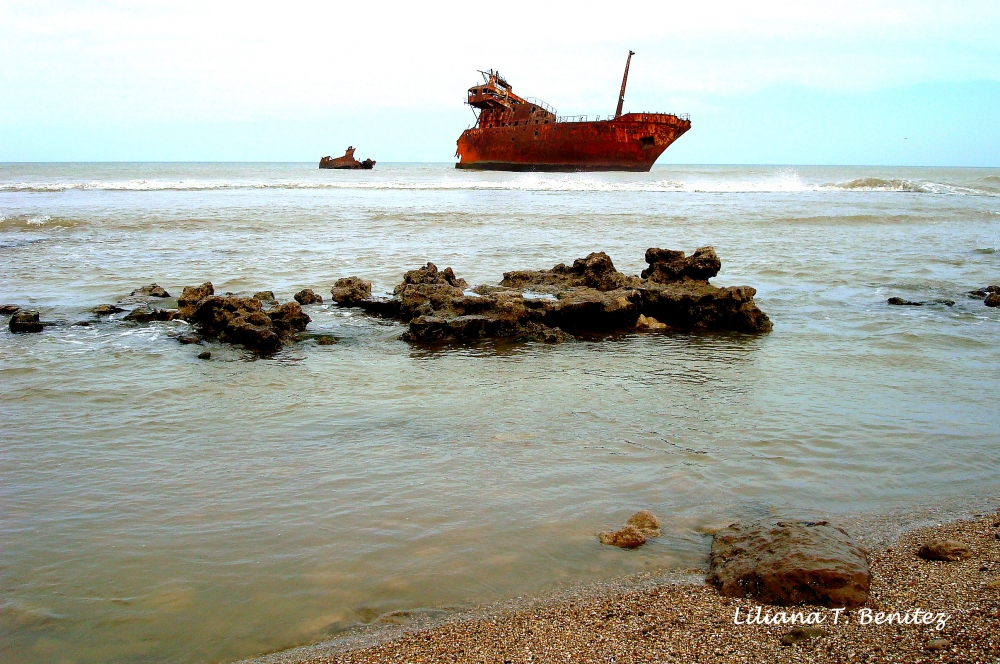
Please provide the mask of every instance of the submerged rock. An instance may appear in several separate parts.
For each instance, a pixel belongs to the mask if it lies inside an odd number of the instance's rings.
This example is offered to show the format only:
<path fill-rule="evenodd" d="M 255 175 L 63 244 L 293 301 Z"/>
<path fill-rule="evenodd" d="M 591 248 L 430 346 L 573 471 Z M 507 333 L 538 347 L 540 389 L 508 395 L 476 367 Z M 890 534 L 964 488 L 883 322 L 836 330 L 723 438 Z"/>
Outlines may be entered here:
<path fill-rule="evenodd" d="M 759 602 L 779 605 L 816 604 L 828 607 L 854 608 L 862 605 L 867 601 L 871 580 L 866 552 L 854 542 L 846 532 L 824 521 L 818 522 L 736 523 L 715 532 L 711 552 L 710 571 L 705 581 L 717 588 L 723 596 L 752 598 Z"/>
<path fill-rule="evenodd" d="M 44 326 L 39 317 L 39 312 L 31 310 L 19 310 L 13 314 L 9 322 L 9 330 L 14 333 L 37 333 L 42 331 Z"/>
<path fill-rule="evenodd" d="M 780 643 L 785 646 L 790 646 L 810 639 L 827 635 L 828 633 L 825 629 L 815 626 L 804 626 L 793 628 L 780 637 Z"/>
<path fill-rule="evenodd" d="M 971 550 L 965 543 L 954 540 L 933 540 L 921 546 L 917 553 L 918 556 L 926 560 L 953 562 L 971 556 Z"/>
<path fill-rule="evenodd" d="M 973 290 L 968 292 L 968 296 L 971 298 L 982 299 L 987 297 L 992 294 L 1000 294 L 1000 286 L 996 285 L 991 285 L 982 288 Z"/>
<path fill-rule="evenodd" d="M 164 289 L 155 283 L 151 284 L 151 285 L 138 289 L 132 291 L 130 295 L 132 297 L 147 297 L 166 298 L 170 297 L 169 293 Z"/>
<path fill-rule="evenodd" d="M 984 298 L 984 305 L 988 307 L 1000 307 L 1000 293 L 993 292 L 995 293 L 991 293 Z"/>
<path fill-rule="evenodd" d="M 97 315 L 110 315 L 124 311 L 124 309 L 115 305 L 105 304 L 101 304 L 93 308 L 92 312 Z"/>
<path fill-rule="evenodd" d="M 294 294 L 294 298 L 300 305 L 323 304 L 323 298 L 310 289 L 304 289 Z"/>
<path fill-rule="evenodd" d="M 21 308 L 17 305 L 8 304 L 6 305 L 0 305 L 0 315 L 10 316 L 16 313 Z"/>
<path fill-rule="evenodd" d="M 571 339 L 570 333 L 583 334 L 630 330 L 643 325 L 646 329 L 770 331 L 771 323 L 752 301 L 756 291 L 749 287 L 716 288 L 707 281 L 718 272 L 721 264 L 713 248 L 704 246 L 689 257 L 680 252 L 652 248 L 645 253 L 649 267 L 640 278 L 619 273 L 606 253 L 595 252 L 568 265 L 560 264 L 549 270 L 506 272 L 499 286 L 479 286 L 469 291 L 466 280 L 458 278 L 450 267 L 440 270 L 432 263 L 406 273 L 390 299 L 371 297 L 371 285 L 355 277 L 339 280 L 331 292 L 335 301 L 344 306 L 357 306 L 369 312 L 409 322 L 409 331 L 401 338 L 414 342 L 501 338 L 513 340 L 561 341 Z"/>
<path fill-rule="evenodd" d="M 204 351 L 200 353 L 199 353 L 197 357 L 198 359 L 205 360 L 211 359 L 212 355 L 213 354 L 209 351 Z"/>
<path fill-rule="evenodd" d="M 892 297 L 887 300 L 887 304 L 891 305 L 902 306 L 923 306 L 924 302 L 911 301 L 898 297 Z"/>
<path fill-rule="evenodd" d="M 178 317 L 178 311 L 171 309 L 158 309 L 149 307 L 144 305 L 139 305 L 122 318 L 124 320 L 139 323 L 146 323 L 154 321 L 171 321 Z"/>

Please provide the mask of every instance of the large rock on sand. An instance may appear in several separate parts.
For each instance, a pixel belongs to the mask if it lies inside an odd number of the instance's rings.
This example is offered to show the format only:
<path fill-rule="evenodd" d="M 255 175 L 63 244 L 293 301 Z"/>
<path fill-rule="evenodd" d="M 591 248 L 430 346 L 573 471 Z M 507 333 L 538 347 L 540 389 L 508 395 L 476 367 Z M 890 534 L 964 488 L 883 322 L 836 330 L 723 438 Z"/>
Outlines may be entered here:
<path fill-rule="evenodd" d="M 967 558 L 971 556 L 971 551 L 968 545 L 960 541 L 943 539 L 936 539 L 928 542 L 921 546 L 917 553 L 919 557 L 927 560 L 951 562 Z"/>
<path fill-rule="evenodd" d="M 705 580 L 727 597 L 747 597 L 763 603 L 782 605 L 793 605 L 802 603 L 851 608 L 863 605 L 867 600 L 870 587 L 870 574 L 866 551 L 857 545 L 845 531 L 826 522 L 735 523 L 715 533 L 711 551 L 710 572 Z"/>

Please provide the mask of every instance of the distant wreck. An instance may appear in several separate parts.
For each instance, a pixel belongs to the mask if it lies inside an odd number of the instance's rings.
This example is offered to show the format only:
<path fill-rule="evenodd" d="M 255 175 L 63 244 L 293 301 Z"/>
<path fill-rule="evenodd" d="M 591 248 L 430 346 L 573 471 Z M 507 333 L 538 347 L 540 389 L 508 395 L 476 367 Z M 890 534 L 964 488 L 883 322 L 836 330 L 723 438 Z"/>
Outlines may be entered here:
<path fill-rule="evenodd" d="M 409 329 L 401 338 L 411 342 L 455 341 L 490 338 L 523 341 L 559 342 L 572 339 L 573 335 L 642 329 L 683 331 L 716 330 L 756 333 L 769 331 L 773 324 L 754 302 L 755 289 L 747 286 L 720 288 L 707 282 L 720 270 L 721 262 L 712 247 L 702 247 L 686 258 L 683 252 L 651 248 L 644 255 L 649 266 L 639 277 L 618 272 L 606 252 L 593 253 L 569 266 L 560 263 L 550 270 L 507 272 L 499 286 L 482 285 L 471 289 L 465 280 L 458 278 L 450 267 L 440 272 L 433 263 L 406 273 L 391 298 L 371 296 L 371 284 L 355 276 L 339 279 L 330 292 L 340 306 L 356 306 L 370 313 L 408 322 Z"/>
<path fill-rule="evenodd" d="M 370 159 L 359 161 L 354 157 L 355 148 L 351 146 L 347 148 L 344 156 L 336 158 L 332 158 L 328 156 L 322 158 L 319 164 L 319 169 L 345 169 L 368 170 L 372 169 L 376 162 Z"/>

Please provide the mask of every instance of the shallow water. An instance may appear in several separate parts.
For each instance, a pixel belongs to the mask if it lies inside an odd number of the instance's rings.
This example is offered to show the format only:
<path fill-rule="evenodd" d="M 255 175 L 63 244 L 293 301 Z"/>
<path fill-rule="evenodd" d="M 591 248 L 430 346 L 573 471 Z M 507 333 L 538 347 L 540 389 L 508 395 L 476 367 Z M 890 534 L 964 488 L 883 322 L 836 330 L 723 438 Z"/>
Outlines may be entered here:
<path fill-rule="evenodd" d="M 460 607 L 643 570 L 699 564 L 706 553 L 705 526 L 759 514 L 877 515 L 930 499 L 997 494 L 1000 474 L 1000 314 L 964 292 L 1000 280 L 1000 170 L 779 167 L 658 167 L 648 174 L 519 174 L 458 172 L 446 165 L 378 165 L 373 173 L 318 171 L 313 164 L 202 164 L 38 165 L 0 164 L 0 300 L 39 308 L 44 319 L 65 322 L 36 336 L 0 332 L 0 659 L 27 662 L 216 662 L 322 639 L 394 610 Z M 209 279 L 222 291 L 271 289 L 283 300 L 304 286 L 326 295 L 334 279 L 356 273 L 389 292 L 404 271 L 431 260 L 473 283 L 497 283 L 505 270 L 546 267 L 605 249 L 623 272 L 638 273 L 647 246 L 690 250 L 713 244 L 724 262 L 718 285 L 750 284 L 776 326 L 770 335 L 632 335 L 564 344 L 490 345 L 421 349 L 396 340 L 403 327 L 326 304 L 308 308 L 312 330 L 337 336 L 337 345 L 297 344 L 266 360 L 213 343 L 211 362 L 174 340 L 178 322 L 129 328 L 114 320 L 72 328 L 94 306 L 154 281 L 174 292 Z M 650 507 L 664 521 L 664 536 L 636 552 L 609 551 L 592 536 Z M 893 295 L 920 300 L 953 299 L 955 306 L 889 307 Z"/>

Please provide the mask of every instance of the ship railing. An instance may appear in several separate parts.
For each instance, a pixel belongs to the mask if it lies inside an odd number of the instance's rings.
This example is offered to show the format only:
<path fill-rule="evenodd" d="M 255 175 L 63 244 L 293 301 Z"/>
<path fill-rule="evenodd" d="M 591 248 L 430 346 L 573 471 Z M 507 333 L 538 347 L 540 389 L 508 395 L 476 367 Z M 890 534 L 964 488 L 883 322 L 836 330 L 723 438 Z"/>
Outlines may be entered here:
<path fill-rule="evenodd" d="M 557 115 L 556 109 L 552 107 L 548 104 L 542 100 L 533 97 L 529 97 L 524 100 L 528 103 L 539 107 L 553 115 Z"/>
<path fill-rule="evenodd" d="M 556 122 L 588 122 L 588 115 L 575 115 L 573 116 L 557 116 Z"/>

